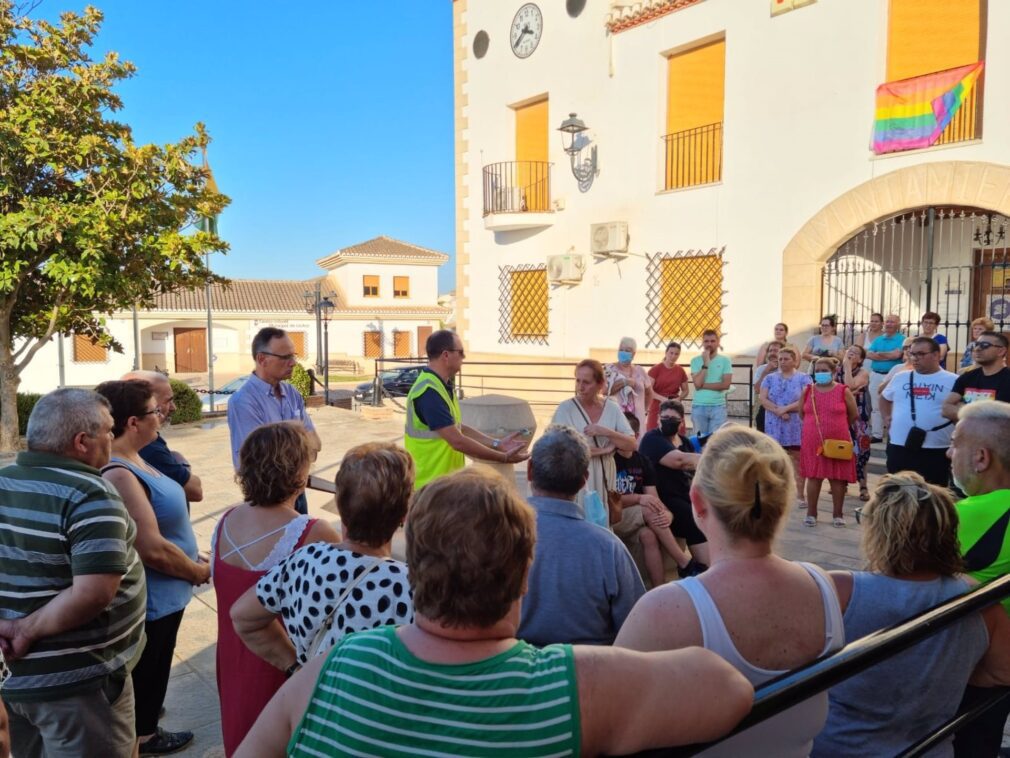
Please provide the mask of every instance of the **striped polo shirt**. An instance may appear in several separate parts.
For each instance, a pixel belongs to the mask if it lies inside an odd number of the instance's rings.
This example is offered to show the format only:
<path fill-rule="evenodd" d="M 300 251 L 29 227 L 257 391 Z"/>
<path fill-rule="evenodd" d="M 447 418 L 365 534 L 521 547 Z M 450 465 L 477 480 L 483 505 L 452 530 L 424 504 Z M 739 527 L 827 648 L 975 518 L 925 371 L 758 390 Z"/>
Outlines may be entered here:
<path fill-rule="evenodd" d="M 88 622 L 53 636 L 36 640 L 24 657 L 8 664 L 12 675 L 2 687 L 3 699 L 13 702 L 53 699 L 100 687 L 104 676 L 124 668 L 129 672 L 143 650 L 146 590 L 143 566 L 133 546 L 137 529 L 114 487 L 101 478 L 100 471 L 75 460 L 47 453 L 21 452 L 15 463 L 0 470 L 0 619 L 19 619 L 39 610 L 72 584 L 75 575 L 114 574 L 123 576 L 113 601 Z"/>
<path fill-rule="evenodd" d="M 581 738 L 579 708 L 573 653 L 570 645 L 550 645 L 541 649 L 520 641 L 501 654 L 477 662 L 451 665 L 427 663 L 412 655 L 400 641 L 395 627 L 390 626 L 347 636 L 334 647 L 322 669 L 307 710 L 288 745 L 288 756 L 357 755 L 416 756 L 578 756 Z"/>

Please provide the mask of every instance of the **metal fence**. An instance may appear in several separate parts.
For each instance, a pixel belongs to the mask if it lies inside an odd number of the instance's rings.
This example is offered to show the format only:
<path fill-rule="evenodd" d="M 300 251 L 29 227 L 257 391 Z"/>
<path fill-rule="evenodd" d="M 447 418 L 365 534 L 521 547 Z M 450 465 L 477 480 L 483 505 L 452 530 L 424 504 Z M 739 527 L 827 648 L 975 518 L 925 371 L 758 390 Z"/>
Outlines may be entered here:
<path fill-rule="evenodd" d="M 712 183 L 721 181 L 721 175 L 723 151 L 723 122 L 718 122 L 662 136 L 665 146 L 665 161 L 664 165 L 665 189 L 676 189 Z"/>
<path fill-rule="evenodd" d="M 551 202 L 550 181 L 551 163 L 540 161 L 512 161 L 489 164 L 483 167 L 483 216 L 495 213 L 542 212 L 549 211 Z"/>

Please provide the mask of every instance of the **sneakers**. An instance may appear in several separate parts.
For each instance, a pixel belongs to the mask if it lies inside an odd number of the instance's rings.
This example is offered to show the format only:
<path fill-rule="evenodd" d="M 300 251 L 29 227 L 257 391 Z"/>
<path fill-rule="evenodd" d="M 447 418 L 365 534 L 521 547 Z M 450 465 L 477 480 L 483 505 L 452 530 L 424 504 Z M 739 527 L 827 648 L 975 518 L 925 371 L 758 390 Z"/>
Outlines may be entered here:
<path fill-rule="evenodd" d="M 845 521 L 842 517 L 834 517 L 832 523 L 832 527 L 843 528 L 847 525 Z"/>
<path fill-rule="evenodd" d="M 683 567 L 678 567 L 678 574 L 679 578 L 685 578 L 699 575 L 708 569 L 708 566 L 691 558 L 687 564 Z"/>
<path fill-rule="evenodd" d="M 174 753 L 186 747 L 194 738 L 193 732 L 189 731 L 171 732 L 166 731 L 158 726 L 155 735 L 139 745 L 139 756 L 156 756 Z"/>
<path fill-rule="evenodd" d="M 804 518 L 803 525 L 806 527 L 813 527 L 817 525 L 817 517 L 809 515 Z"/>

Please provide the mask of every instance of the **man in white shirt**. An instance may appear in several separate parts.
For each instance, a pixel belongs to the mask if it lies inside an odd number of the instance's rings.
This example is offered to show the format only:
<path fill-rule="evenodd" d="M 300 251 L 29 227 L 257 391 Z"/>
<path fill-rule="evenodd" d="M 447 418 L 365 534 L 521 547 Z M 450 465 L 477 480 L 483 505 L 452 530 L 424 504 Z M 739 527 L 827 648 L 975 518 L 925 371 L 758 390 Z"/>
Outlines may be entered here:
<path fill-rule="evenodd" d="M 943 402 L 957 379 L 956 375 L 940 368 L 940 345 L 930 337 L 917 337 L 912 341 L 908 353 L 913 365 L 913 370 L 897 374 L 881 394 L 881 411 L 885 424 L 890 429 L 887 450 L 887 469 L 889 473 L 910 470 L 921 474 L 928 482 L 942 486 L 949 486 L 950 464 L 946 454 L 951 443 L 952 423 L 942 416 Z"/>

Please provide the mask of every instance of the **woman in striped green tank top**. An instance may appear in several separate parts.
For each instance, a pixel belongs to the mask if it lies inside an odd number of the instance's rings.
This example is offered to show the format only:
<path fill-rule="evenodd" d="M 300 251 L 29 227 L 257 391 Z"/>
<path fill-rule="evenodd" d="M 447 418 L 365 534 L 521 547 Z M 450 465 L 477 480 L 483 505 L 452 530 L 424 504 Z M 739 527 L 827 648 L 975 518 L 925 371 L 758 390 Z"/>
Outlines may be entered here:
<path fill-rule="evenodd" d="M 242 744 L 235 756 L 397 755 L 482 755 L 523 756 L 619 754 L 652 747 L 707 741 L 725 733 L 750 709 L 751 686 L 719 657 L 698 649 L 647 654 L 602 647 L 555 645 L 539 648 L 516 639 L 520 604 L 535 543 L 535 515 L 504 480 L 493 474 L 468 469 L 433 481 L 419 492 L 407 521 L 407 556 L 415 609 L 415 623 L 398 628 L 386 627 L 347 636 L 326 656 L 314 659 L 279 691 Z M 669 691 L 691 691 L 692 697 L 669 709 Z"/>

